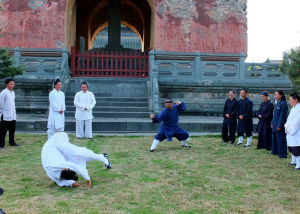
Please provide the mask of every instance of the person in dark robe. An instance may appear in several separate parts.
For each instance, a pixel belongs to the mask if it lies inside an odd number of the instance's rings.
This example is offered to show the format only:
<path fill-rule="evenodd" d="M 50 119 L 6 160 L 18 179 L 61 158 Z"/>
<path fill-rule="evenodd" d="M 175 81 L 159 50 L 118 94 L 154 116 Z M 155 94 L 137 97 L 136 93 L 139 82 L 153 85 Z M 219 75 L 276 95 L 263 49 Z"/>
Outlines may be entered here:
<path fill-rule="evenodd" d="M 235 137 L 237 121 L 237 113 L 238 101 L 235 97 L 236 92 L 234 91 L 236 90 L 230 90 L 228 94 L 230 96 L 229 97 L 226 101 L 224 106 L 223 115 L 222 133 L 222 137 L 223 143 L 225 143 L 229 141 L 231 141 L 231 144 L 234 144 L 235 142 L 236 137 Z M 228 134 L 228 127 L 229 129 L 229 137 Z"/>
<path fill-rule="evenodd" d="M 165 107 L 159 115 L 157 115 L 151 114 L 151 118 L 153 123 L 161 123 L 159 130 L 153 141 L 152 145 L 150 149 L 150 152 L 154 152 L 159 143 L 166 139 L 169 141 L 172 141 L 172 137 L 176 138 L 180 141 L 182 141 L 182 147 L 188 148 L 192 148 L 186 143 L 189 141 L 189 134 L 183 129 L 178 125 L 180 112 L 186 110 L 186 106 L 184 102 L 178 101 L 177 100 L 175 106 L 170 98 L 165 101 Z"/>
<path fill-rule="evenodd" d="M 271 123 L 272 133 L 272 153 L 273 155 L 277 155 L 281 158 L 287 158 L 287 146 L 286 135 L 284 125 L 286 123 L 287 119 L 288 106 L 287 105 L 286 98 L 283 91 L 281 90 L 277 90 L 274 95 L 277 102 L 275 108 L 272 121 Z"/>
<path fill-rule="evenodd" d="M 238 111 L 237 109 L 238 122 L 237 126 L 238 142 L 236 145 L 239 145 L 243 143 L 243 137 L 245 133 L 248 141 L 244 147 L 249 147 L 251 144 L 252 139 L 253 123 L 253 102 L 247 97 L 248 91 L 247 89 L 243 89 L 240 91 L 240 95 L 241 99 L 238 102 Z"/>
<path fill-rule="evenodd" d="M 261 98 L 263 102 L 261 102 L 260 107 L 257 113 L 257 116 L 259 120 L 257 128 L 258 138 L 257 150 L 258 149 L 262 149 L 271 150 L 272 146 L 272 134 L 271 123 L 273 116 L 273 114 L 274 106 L 270 100 L 267 92 L 262 92 L 261 94 Z"/>

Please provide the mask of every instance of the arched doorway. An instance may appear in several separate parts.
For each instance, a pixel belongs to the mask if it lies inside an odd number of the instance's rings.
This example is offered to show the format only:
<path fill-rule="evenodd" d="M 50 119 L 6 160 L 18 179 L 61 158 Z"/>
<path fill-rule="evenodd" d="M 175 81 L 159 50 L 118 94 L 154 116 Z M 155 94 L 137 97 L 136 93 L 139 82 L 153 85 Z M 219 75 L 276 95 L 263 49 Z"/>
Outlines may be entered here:
<path fill-rule="evenodd" d="M 109 0 L 68 0 L 66 11 L 66 41 L 69 51 L 73 45 L 78 50 L 80 50 L 80 38 L 84 38 L 84 49 L 89 50 L 93 48 L 93 43 L 98 33 L 106 27 L 108 26 L 109 13 Z M 155 9 L 153 0 L 120 0 L 121 7 L 120 20 L 122 24 L 127 26 L 135 32 L 140 37 L 142 45 L 142 50 L 155 49 Z"/>
<path fill-rule="evenodd" d="M 153 0 L 69 0 L 67 6 L 66 29 L 66 35 L 68 48 L 72 47 L 71 50 L 71 68 L 73 76 L 90 76 L 95 77 L 99 76 L 110 77 L 131 77 L 144 78 L 148 77 L 149 59 L 149 49 L 154 49 L 155 23 L 155 12 Z M 122 44 L 122 29 L 130 31 L 129 36 L 132 42 L 138 38 L 140 47 L 136 48 Z M 107 45 L 103 45 L 95 46 L 95 41 L 103 41 L 105 37 L 106 32 Z"/>
<path fill-rule="evenodd" d="M 123 24 L 121 26 L 121 46 L 126 49 L 130 49 L 140 51 L 144 50 L 143 49 L 143 41 L 137 31 Z M 108 44 L 108 27 L 103 28 L 103 26 L 100 26 L 100 29 L 95 32 L 93 36 L 91 41 L 92 47 L 92 49 L 98 49 L 105 48 Z"/>

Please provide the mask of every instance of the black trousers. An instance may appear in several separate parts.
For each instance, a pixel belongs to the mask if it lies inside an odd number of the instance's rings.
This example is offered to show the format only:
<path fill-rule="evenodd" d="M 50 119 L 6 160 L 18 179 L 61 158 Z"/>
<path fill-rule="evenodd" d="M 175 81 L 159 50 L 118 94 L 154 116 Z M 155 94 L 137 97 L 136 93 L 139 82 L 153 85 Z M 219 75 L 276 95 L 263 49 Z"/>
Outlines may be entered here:
<path fill-rule="evenodd" d="M 7 131 L 9 131 L 9 143 L 10 145 L 14 145 L 16 144 L 14 138 L 16 125 L 16 121 L 15 120 L 11 121 L 7 121 L 3 120 L 3 116 L 1 117 L 0 132 L 0 147 L 4 147 L 5 145 L 5 139 Z"/>
<path fill-rule="evenodd" d="M 264 134 L 259 134 L 258 137 L 258 141 L 257 148 L 265 148 L 267 150 L 271 150 L 272 148 L 272 134 L 262 135 Z"/>
<path fill-rule="evenodd" d="M 234 143 L 235 142 L 236 136 L 235 137 L 236 130 L 236 126 L 237 124 L 236 119 L 224 118 L 222 128 L 222 138 L 224 142 L 232 141 L 230 142 Z M 228 134 L 228 127 L 229 129 L 229 137 Z"/>

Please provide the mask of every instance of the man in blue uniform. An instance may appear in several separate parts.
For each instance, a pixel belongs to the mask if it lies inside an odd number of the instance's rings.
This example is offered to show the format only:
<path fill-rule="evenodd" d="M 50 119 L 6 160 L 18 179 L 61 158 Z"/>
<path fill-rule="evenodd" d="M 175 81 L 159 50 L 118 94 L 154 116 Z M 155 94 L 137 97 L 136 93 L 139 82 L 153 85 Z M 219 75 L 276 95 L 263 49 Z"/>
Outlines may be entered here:
<path fill-rule="evenodd" d="M 282 90 L 277 90 L 274 95 L 277 102 L 277 103 L 275 107 L 273 118 L 271 123 L 272 131 L 272 153 L 273 155 L 277 155 L 281 158 L 287 158 L 287 146 L 286 135 L 284 125 L 287 121 L 287 117 L 288 107 L 286 102 L 286 98 Z"/>
<path fill-rule="evenodd" d="M 237 119 L 237 113 L 238 101 L 235 97 L 235 92 L 236 91 L 232 90 L 228 92 L 229 97 L 226 101 L 224 106 L 223 117 L 224 118 L 222 128 L 222 137 L 223 143 L 226 142 L 228 142 L 230 140 L 233 145 L 235 142 L 235 138 Z M 230 133 L 228 138 L 228 126 L 229 128 L 229 133 Z"/>
<path fill-rule="evenodd" d="M 165 102 L 165 106 L 166 106 L 159 115 L 157 115 L 151 114 L 151 118 L 153 122 L 154 123 L 158 123 L 162 122 L 159 129 L 158 133 L 155 137 L 151 147 L 150 152 L 154 152 L 159 143 L 166 139 L 169 141 L 172 141 L 172 137 L 176 138 L 180 141 L 182 141 L 182 147 L 190 148 L 192 148 L 186 144 L 189 140 L 189 135 L 186 131 L 179 127 L 178 123 L 179 119 L 179 113 L 185 110 L 187 108 L 186 107 L 185 103 L 180 101 L 176 101 L 176 105 L 173 105 L 172 100 L 168 98 Z"/>
<path fill-rule="evenodd" d="M 253 102 L 249 99 L 247 97 L 248 92 L 247 89 L 242 89 L 240 92 L 240 96 L 241 98 L 238 102 L 238 108 L 237 112 L 238 120 L 237 130 L 238 138 L 239 136 L 238 143 L 235 145 L 239 145 L 243 143 L 243 137 L 245 133 L 247 138 L 247 143 L 244 147 L 249 147 L 251 144 L 252 139 L 253 123 L 253 111 L 252 113 L 253 107 Z"/>
<path fill-rule="evenodd" d="M 258 136 L 258 140 L 257 149 L 262 149 L 271 150 L 272 146 L 272 134 L 271 123 L 273 116 L 274 105 L 272 104 L 270 100 L 267 92 L 262 92 L 261 94 L 261 98 L 263 102 L 261 102 L 260 107 L 257 113 L 257 116 L 259 120 L 257 128 Z"/>

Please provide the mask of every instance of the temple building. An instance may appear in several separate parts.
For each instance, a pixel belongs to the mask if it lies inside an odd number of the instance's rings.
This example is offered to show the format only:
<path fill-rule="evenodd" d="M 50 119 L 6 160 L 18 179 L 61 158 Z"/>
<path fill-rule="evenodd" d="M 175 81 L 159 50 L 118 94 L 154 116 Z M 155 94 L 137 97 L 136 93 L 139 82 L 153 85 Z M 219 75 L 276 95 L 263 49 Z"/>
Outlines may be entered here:
<path fill-rule="evenodd" d="M 48 109 L 48 93 L 55 78 L 60 78 L 63 82 L 63 90 L 66 94 L 68 106 L 66 116 L 73 119 L 75 110 L 72 102 L 75 92 L 80 90 L 80 83 L 84 80 L 88 82 L 97 99 L 97 105 L 93 116 L 107 119 L 107 124 L 100 122 L 94 125 L 103 131 L 111 123 L 111 131 L 136 131 L 138 126 L 148 132 L 147 122 L 141 126 L 136 125 L 134 118 L 149 118 L 150 112 L 159 112 L 163 105 L 163 100 L 168 97 L 185 101 L 188 108 L 186 115 L 218 116 L 222 113 L 223 103 L 229 89 L 239 89 L 247 87 L 257 109 L 259 101 L 258 93 L 265 89 L 271 92 L 276 88 L 289 91 L 292 85 L 288 77 L 280 72 L 278 63 L 246 63 L 247 51 L 247 0 L 51 0 L 0 0 L 2 9 L 0 13 L 0 27 L 1 31 L 0 46 L 9 48 L 16 65 L 26 65 L 26 73 L 16 77 L 17 110 L 20 115 L 39 113 L 44 116 Z M 27 123 L 23 123 L 28 125 L 28 130 L 41 130 L 45 122 L 41 119 Z M 125 121 L 116 125 L 107 118 L 131 118 L 133 122 Z M 74 128 L 74 123 L 69 121 L 67 130 Z"/>

